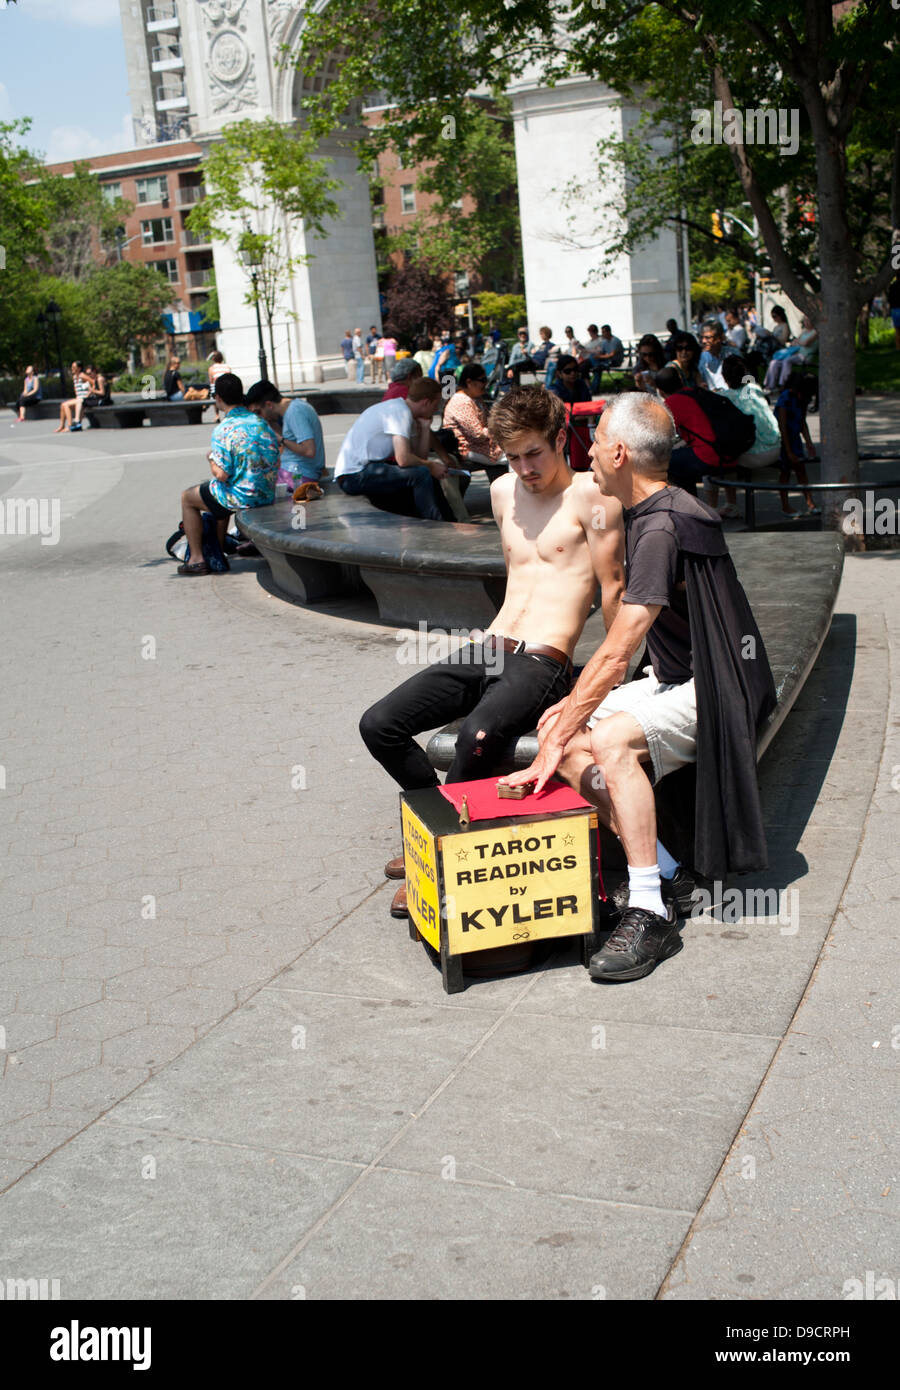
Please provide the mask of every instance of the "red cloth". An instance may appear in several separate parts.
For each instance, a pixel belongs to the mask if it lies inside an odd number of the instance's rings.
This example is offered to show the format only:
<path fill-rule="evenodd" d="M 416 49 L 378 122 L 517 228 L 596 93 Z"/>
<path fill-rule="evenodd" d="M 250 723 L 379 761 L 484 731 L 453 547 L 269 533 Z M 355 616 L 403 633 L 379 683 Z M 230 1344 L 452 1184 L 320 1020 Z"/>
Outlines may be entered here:
<path fill-rule="evenodd" d="M 500 779 L 496 777 L 439 786 L 439 792 L 460 812 L 463 798 L 467 797 L 470 820 L 474 822 L 502 818 L 526 818 L 533 815 L 560 812 L 578 808 L 596 809 L 571 788 L 554 778 L 550 780 L 540 795 L 531 794 L 519 800 L 497 797 L 496 782 Z M 606 895 L 603 883 L 599 832 L 597 838 L 597 862 L 601 896 L 605 899 Z"/>
<path fill-rule="evenodd" d="M 463 798 L 467 797 L 470 820 L 489 820 L 505 817 L 525 817 L 535 814 L 559 812 L 592 805 L 572 789 L 556 779 L 551 779 L 539 797 L 531 794 L 520 800 L 501 798 L 497 795 L 496 782 L 501 779 L 495 777 L 439 786 L 440 793 L 460 812 Z"/>
<path fill-rule="evenodd" d="M 721 464 L 719 455 L 714 446 L 715 433 L 708 418 L 698 403 L 690 396 L 682 392 L 675 392 L 666 398 L 665 405 L 675 422 L 679 434 L 684 443 L 691 448 L 701 462 L 712 468 L 719 468 Z"/>
<path fill-rule="evenodd" d="M 396 398 L 401 398 L 406 399 L 408 395 L 410 384 L 410 379 L 404 379 L 389 384 L 382 397 L 382 401 L 387 401 Z"/>
<path fill-rule="evenodd" d="M 586 416 L 595 416 L 599 417 L 602 413 L 606 406 L 606 400 L 599 400 L 587 402 L 577 402 L 571 405 L 566 405 L 567 412 L 571 418 Z"/>

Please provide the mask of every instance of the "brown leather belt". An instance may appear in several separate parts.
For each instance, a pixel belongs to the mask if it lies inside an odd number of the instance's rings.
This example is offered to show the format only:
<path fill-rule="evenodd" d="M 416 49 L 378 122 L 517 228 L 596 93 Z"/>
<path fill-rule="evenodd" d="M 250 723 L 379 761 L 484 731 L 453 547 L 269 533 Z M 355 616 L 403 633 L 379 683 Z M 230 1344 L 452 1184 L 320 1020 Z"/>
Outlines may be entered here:
<path fill-rule="evenodd" d="M 573 669 L 572 662 L 565 652 L 548 645 L 527 643 L 489 633 L 485 633 L 482 638 L 476 639 L 486 646 L 490 643 L 497 645 L 501 645 L 504 650 L 512 654 L 535 655 L 540 655 L 548 657 L 556 662 L 569 672 Z"/>

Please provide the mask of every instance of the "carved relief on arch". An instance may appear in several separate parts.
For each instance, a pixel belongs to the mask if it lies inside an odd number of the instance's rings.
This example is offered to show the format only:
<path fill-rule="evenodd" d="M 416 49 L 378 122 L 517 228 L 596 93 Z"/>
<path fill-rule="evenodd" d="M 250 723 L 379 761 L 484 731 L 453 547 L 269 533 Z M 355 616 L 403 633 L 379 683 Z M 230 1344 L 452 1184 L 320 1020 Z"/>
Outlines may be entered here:
<path fill-rule="evenodd" d="M 226 23 L 232 25 L 236 23 L 245 4 L 245 0 L 198 0 L 206 23 L 208 32 L 212 32 Z"/>

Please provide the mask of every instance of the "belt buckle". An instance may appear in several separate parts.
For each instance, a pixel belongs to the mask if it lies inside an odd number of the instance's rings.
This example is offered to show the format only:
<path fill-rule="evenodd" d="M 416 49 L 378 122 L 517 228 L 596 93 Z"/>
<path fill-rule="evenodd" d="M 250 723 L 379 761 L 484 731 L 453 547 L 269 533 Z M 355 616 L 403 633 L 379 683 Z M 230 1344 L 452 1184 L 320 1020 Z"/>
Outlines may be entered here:
<path fill-rule="evenodd" d="M 528 644 L 524 640 L 520 640 L 515 647 L 513 654 L 525 654 Z"/>

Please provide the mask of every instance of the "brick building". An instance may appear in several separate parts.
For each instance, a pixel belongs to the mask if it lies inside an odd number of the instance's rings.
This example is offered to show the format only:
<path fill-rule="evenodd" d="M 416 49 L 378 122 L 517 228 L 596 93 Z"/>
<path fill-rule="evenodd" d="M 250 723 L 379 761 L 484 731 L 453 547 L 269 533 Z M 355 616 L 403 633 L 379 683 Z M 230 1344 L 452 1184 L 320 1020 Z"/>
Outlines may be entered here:
<path fill-rule="evenodd" d="M 95 156 L 86 161 L 97 176 L 105 195 L 111 202 L 120 197 L 133 206 L 119 241 L 118 254 L 125 260 L 154 266 L 165 276 L 172 288 L 172 302 L 157 344 L 145 352 L 146 365 L 164 361 L 173 349 L 186 360 L 202 360 L 216 346 L 214 329 L 202 323 L 199 312 L 208 297 L 213 265 L 213 246 L 188 230 L 184 221 L 194 205 L 203 198 L 200 147 L 189 140 L 147 146 L 117 154 Z M 73 171 L 72 162 L 49 165 L 50 171 L 64 175 Z"/>

